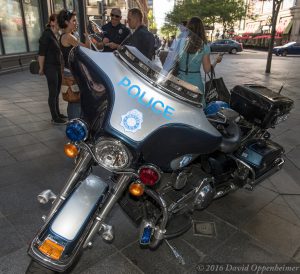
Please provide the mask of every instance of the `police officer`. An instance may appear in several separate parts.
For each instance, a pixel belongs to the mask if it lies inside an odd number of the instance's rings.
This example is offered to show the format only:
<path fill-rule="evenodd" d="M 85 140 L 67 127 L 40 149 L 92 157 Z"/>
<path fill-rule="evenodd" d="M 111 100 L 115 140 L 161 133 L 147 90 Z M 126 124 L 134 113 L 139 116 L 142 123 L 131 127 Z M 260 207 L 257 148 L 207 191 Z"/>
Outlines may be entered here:
<path fill-rule="evenodd" d="M 122 18 L 121 14 L 121 10 L 118 8 L 113 8 L 111 11 L 110 18 L 111 16 L 111 21 L 103 26 L 102 29 L 104 33 L 103 45 L 104 47 L 104 52 L 111 52 L 118 48 L 118 47 L 123 41 L 130 33 L 130 30 L 124 25 L 120 23 L 121 18 Z"/>
<path fill-rule="evenodd" d="M 154 48 L 155 40 L 154 35 L 150 32 L 148 30 L 146 26 L 142 24 L 143 20 L 143 15 L 140 9 L 136 8 L 133 8 L 129 10 L 127 20 L 128 18 L 128 24 L 131 29 L 134 30 L 133 34 L 127 38 L 124 42 L 124 44 L 136 47 L 139 51 L 149 59 L 151 60 L 153 56 L 155 51 Z"/>

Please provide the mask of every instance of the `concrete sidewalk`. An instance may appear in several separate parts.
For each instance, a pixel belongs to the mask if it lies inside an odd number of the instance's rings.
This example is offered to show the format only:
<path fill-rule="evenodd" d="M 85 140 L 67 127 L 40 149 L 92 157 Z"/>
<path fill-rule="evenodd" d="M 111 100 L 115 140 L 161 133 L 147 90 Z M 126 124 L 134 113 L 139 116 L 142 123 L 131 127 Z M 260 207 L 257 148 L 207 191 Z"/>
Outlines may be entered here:
<path fill-rule="evenodd" d="M 109 222 L 114 225 L 116 239 L 111 245 L 105 243 L 99 238 L 92 249 L 84 253 L 78 265 L 73 269 L 71 273 L 195 273 L 200 271 L 199 265 L 203 263 L 296 263 L 300 264 L 300 123 L 300 81 L 299 77 L 300 63 L 289 58 L 274 58 L 271 76 L 264 76 L 265 60 L 226 55 L 223 61 L 217 68 L 217 74 L 222 76 L 230 89 L 236 84 L 253 82 L 266 85 L 278 91 L 283 79 L 283 71 L 288 72 L 286 86 L 282 94 L 290 97 L 295 100 L 295 106 L 288 120 L 271 132 L 275 141 L 284 146 L 286 150 L 286 163 L 283 169 L 262 183 L 252 192 L 240 190 L 222 199 L 215 201 L 207 210 L 195 213 L 194 221 L 214 223 L 216 234 L 210 237 L 194 236 L 192 229 L 180 238 L 170 241 L 184 256 L 186 265 L 179 265 L 165 243 L 155 252 L 140 248 L 138 244 L 138 230 L 117 206 L 112 213 Z M 41 216 L 47 213 L 49 206 L 42 206 L 37 203 L 36 196 L 42 190 L 50 188 L 56 192 L 60 190 L 74 163 L 63 155 L 63 146 L 66 141 L 63 126 L 53 126 L 50 122 L 50 117 L 47 101 L 47 86 L 44 78 L 30 75 L 28 71 L 24 71 L 0 77 L 0 273 L 24 273 L 30 260 L 26 253 L 28 245 L 42 223 Z M 66 105 L 61 102 L 62 112 L 65 113 Z"/>

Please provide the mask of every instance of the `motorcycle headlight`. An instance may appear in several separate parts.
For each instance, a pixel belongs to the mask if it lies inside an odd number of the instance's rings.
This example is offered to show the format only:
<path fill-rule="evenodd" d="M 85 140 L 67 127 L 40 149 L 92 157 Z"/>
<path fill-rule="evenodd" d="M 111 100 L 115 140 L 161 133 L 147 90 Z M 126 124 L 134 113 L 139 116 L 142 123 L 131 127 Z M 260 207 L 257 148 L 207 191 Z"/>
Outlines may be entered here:
<path fill-rule="evenodd" d="M 94 150 L 97 161 L 104 167 L 110 170 L 116 170 L 125 168 L 129 166 L 132 158 L 130 153 L 126 146 L 124 145 L 119 141 L 118 140 L 105 138 L 105 139 L 100 140 L 95 146 Z"/>

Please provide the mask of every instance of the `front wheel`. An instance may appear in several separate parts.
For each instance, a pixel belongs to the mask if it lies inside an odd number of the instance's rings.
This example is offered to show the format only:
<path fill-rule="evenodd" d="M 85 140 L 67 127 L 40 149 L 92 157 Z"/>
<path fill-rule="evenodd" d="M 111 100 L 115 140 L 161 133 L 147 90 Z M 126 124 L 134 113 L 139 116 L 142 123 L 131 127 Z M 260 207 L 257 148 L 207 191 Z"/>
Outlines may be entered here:
<path fill-rule="evenodd" d="M 232 54 L 236 54 L 237 53 L 237 49 L 236 48 L 232 48 L 234 49 L 231 49 L 230 53 Z"/>
<path fill-rule="evenodd" d="M 42 266 L 36 262 L 32 260 L 31 261 L 25 273 L 26 274 L 53 274 L 57 273 L 57 272 L 50 270 Z"/>
<path fill-rule="evenodd" d="M 280 54 L 283 56 L 287 56 L 287 51 L 285 50 Z"/>

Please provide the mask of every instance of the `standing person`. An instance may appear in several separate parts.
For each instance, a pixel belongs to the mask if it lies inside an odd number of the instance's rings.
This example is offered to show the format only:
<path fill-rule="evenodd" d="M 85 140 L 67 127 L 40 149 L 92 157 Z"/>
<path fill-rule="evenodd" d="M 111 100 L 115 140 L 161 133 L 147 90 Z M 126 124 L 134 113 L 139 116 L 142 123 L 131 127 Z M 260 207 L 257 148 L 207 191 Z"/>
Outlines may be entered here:
<path fill-rule="evenodd" d="M 124 42 L 125 45 L 133 46 L 137 48 L 141 53 L 151 60 L 153 56 L 154 52 L 154 48 L 155 40 L 153 34 L 149 32 L 146 26 L 142 24 L 143 19 L 143 15 L 140 9 L 136 8 L 133 8 L 129 10 L 127 19 L 128 21 L 129 28 L 133 30 L 133 34 L 130 35 Z"/>
<path fill-rule="evenodd" d="M 180 54 L 178 62 L 178 75 L 177 77 L 198 87 L 200 91 L 205 92 L 200 69 L 202 64 L 205 73 L 210 72 L 212 65 L 210 59 L 210 48 L 207 41 L 202 20 L 198 17 L 192 17 L 187 24 L 187 29 L 190 31 L 188 35 L 187 39 L 183 39 L 179 43 L 179 47 L 184 49 Z M 216 63 L 221 62 L 222 58 L 221 56 L 217 56 Z M 205 107 L 205 96 L 202 96 L 202 102 Z"/>
<path fill-rule="evenodd" d="M 52 14 L 49 18 L 49 21 L 39 41 L 38 61 L 40 69 L 39 70 L 39 74 L 41 75 L 45 74 L 47 81 L 49 92 L 48 103 L 52 119 L 51 122 L 56 125 L 64 124 L 67 122 L 62 118 L 67 118 L 66 116 L 60 113 L 59 106 L 59 95 L 61 88 L 62 79 L 61 70 L 61 53 L 59 44 L 56 36 L 58 33 L 59 28 L 58 27 L 56 14 Z"/>
<path fill-rule="evenodd" d="M 159 49 L 161 46 L 161 42 L 158 36 L 157 35 L 156 33 L 154 36 L 155 41 L 154 48 L 154 54 L 153 58 L 155 58 L 156 54 L 157 54 Z"/>
<path fill-rule="evenodd" d="M 121 10 L 118 8 L 113 8 L 111 11 L 110 18 L 111 16 L 111 21 L 103 26 L 102 29 L 104 33 L 103 45 L 104 47 L 104 52 L 111 52 L 118 48 L 125 38 L 130 34 L 130 30 L 124 25 L 120 23 L 122 17 L 121 14 Z"/>
<path fill-rule="evenodd" d="M 78 45 L 89 48 L 90 46 L 90 42 L 85 33 L 86 41 L 87 42 L 83 43 L 78 40 L 74 34 L 77 28 L 77 21 L 75 12 L 71 12 L 67 10 L 61 10 L 58 15 L 58 23 L 59 27 L 63 30 L 63 32 L 60 37 L 60 47 L 62 52 L 64 63 L 64 70 L 63 74 L 67 84 L 66 83 L 67 89 L 71 89 L 74 93 L 79 92 L 77 85 L 74 85 L 75 81 L 70 71 L 70 68 L 68 60 L 70 52 L 72 48 L 78 46 Z M 80 117 L 81 113 L 81 109 L 80 105 L 79 96 L 77 96 L 78 98 L 77 102 L 68 102 L 67 113 L 68 111 L 68 116 L 69 120 Z"/>

